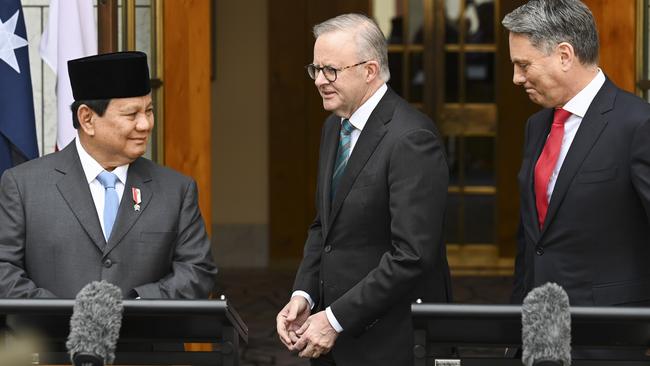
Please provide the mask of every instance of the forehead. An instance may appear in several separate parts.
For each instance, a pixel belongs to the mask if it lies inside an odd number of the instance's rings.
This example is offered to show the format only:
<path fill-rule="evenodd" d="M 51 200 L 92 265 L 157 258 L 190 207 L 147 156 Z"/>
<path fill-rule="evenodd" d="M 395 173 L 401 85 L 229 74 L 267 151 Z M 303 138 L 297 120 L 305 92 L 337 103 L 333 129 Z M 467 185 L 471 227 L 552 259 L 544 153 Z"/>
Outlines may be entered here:
<path fill-rule="evenodd" d="M 151 104 L 152 104 L 152 98 L 150 93 L 146 95 L 137 97 L 121 98 L 113 98 L 110 102 L 108 108 L 113 108 L 119 110 L 128 109 L 132 109 L 145 108 Z"/>
<path fill-rule="evenodd" d="M 348 32 L 336 31 L 320 35 L 316 40 L 314 47 L 314 63 L 325 65 L 335 65 L 342 62 L 348 62 L 352 59 L 355 59 L 357 52 L 357 46 L 353 34 Z"/>
<path fill-rule="evenodd" d="M 543 55 L 542 51 L 538 49 L 533 45 L 528 36 L 520 34 L 510 33 L 509 38 L 510 53 L 512 61 L 519 61 L 525 59 L 535 58 L 539 56 Z"/>

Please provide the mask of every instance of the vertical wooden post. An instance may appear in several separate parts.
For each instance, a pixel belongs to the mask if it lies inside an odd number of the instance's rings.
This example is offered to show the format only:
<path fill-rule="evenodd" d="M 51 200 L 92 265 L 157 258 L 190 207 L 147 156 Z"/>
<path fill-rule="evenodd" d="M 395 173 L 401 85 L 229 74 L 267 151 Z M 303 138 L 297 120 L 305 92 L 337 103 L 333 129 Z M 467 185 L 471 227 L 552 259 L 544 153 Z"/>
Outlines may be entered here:
<path fill-rule="evenodd" d="M 164 83 L 165 87 L 164 100 L 165 128 L 164 135 L 165 156 L 164 163 L 168 166 L 194 178 L 198 184 L 199 194 L 199 204 L 208 232 L 211 232 L 211 91 L 210 77 L 211 57 L 211 0 L 176 0 L 164 2 L 163 16 L 164 46 Z"/>
<path fill-rule="evenodd" d="M 100 54 L 114 52 L 118 51 L 118 33 L 117 10 L 117 0 L 99 0 L 97 5 L 98 13 L 98 53 Z"/>

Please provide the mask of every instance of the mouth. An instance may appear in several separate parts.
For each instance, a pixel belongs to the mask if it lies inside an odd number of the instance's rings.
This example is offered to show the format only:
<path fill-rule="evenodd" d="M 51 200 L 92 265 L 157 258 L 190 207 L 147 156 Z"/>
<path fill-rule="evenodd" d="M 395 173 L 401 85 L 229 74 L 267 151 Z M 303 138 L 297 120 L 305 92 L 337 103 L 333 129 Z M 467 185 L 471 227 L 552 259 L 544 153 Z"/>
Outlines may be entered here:
<path fill-rule="evenodd" d="M 147 141 L 147 137 L 142 137 L 140 138 L 129 138 L 129 140 L 139 144 L 146 143 Z"/>
<path fill-rule="evenodd" d="M 320 90 L 320 95 L 321 93 L 322 98 L 327 99 L 329 99 L 335 96 L 336 94 L 336 92 L 334 91 Z"/>

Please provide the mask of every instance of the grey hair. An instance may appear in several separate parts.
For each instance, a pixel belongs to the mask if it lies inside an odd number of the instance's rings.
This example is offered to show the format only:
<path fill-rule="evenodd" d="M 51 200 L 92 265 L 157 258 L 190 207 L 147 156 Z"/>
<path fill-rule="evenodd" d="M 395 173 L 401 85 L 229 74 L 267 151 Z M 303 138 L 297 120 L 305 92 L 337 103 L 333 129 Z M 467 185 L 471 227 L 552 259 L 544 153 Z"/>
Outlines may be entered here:
<path fill-rule="evenodd" d="M 368 59 L 374 59 L 379 63 L 380 69 L 379 77 L 385 82 L 388 82 L 390 78 L 390 71 L 388 65 L 387 43 L 384 35 L 374 20 L 362 14 L 349 13 L 335 17 L 318 24 L 313 27 L 313 33 L 316 38 L 326 33 L 339 31 L 344 32 L 354 32 L 356 42 L 358 47 L 359 57 L 363 58 L 362 62 Z"/>
<path fill-rule="evenodd" d="M 504 17 L 502 23 L 505 28 L 512 33 L 525 35 L 535 48 L 549 55 L 560 42 L 567 42 L 573 46 L 575 53 L 582 64 L 595 66 L 598 62 L 599 46 L 599 39 L 593 15 L 587 6 L 578 0 L 530 0 L 529 2 L 519 7 Z"/>

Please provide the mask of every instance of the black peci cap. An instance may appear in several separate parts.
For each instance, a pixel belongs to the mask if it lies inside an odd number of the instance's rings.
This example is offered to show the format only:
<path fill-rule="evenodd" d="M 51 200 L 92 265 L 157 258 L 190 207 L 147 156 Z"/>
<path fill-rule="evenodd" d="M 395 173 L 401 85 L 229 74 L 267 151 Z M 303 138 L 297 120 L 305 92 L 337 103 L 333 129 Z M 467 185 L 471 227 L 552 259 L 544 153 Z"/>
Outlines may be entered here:
<path fill-rule="evenodd" d="M 146 53 L 131 51 L 96 55 L 68 61 L 68 69 L 74 100 L 86 100 L 105 99 L 135 97 L 149 94 L 151 90 L 149 72 Z"/>

